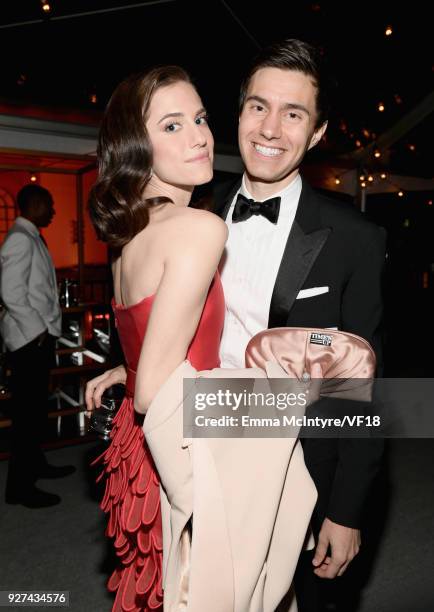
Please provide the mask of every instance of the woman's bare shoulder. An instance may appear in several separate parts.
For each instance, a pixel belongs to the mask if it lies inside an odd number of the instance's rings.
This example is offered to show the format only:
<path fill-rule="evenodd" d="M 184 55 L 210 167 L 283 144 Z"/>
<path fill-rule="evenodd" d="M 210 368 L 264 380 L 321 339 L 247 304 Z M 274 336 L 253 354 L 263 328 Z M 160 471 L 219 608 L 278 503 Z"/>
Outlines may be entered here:
<path fill-rule="evenodd" d="M 228 230 L 224 221 L 214 214 L 204 210 L 183 208 L 176 211 L 164 221 L 164 230 L 161 234 L 164 238 L 164 258 L 167 263 L 171 262 L 178 266 L 199 266 L 203 263 L 220 259 L 227 239 Z"/>
<path fill-rule="evenodd" d="M 165 222 L 167 230 L 177 236 L 178 240 L 183 241 L 191 240 L 192 235 L 205 234 L 208 238 L 217 242 L 226 241 L 228 230 L 225 222 L 215 214 L 207 210 L 195 209 L 187 207 L 179 207 L 170 217 L 166 218 Z"/>

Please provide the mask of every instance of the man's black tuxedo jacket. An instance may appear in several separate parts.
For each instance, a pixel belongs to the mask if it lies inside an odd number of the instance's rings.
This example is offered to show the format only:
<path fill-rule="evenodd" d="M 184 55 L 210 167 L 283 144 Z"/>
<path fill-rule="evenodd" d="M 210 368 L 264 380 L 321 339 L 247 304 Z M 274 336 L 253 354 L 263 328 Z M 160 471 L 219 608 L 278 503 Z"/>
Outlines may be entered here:
<path fill-rule="evenodd" d="M 385 254 L 385 231 L 368 221 L 357 211 L 347 204 L 327 198 L 314 191 L 304 180 L 295 219 L 286 246 L 275 284 L 270 307 L 268 327 L 298 326 L 303 327 L 333 327 L 356 334 L 368 340 L 376 352 L 378 364 L 381 371 L 381 348 L 380 327 L 382 312 L 382 292 L 381 283 Z M 382 440 L 375 439 L 324 439 L 312 438 L 304 440 L 305 461 L 318 489 L 319 496 L 314 521 L 318 529 L 325 515 L 336 523 L 352 527 L 359 527 L 364 503 L 369 487 L 378 468 L 383 448 Z M 215 212 L 225 219 L 233 198 L 241 185 L 241 177 L 234 183 L 216 185 L 214 190 Z M 329 291 L 313 297 L 295 300 L 300 290 L 316 287 L 329 287 Z"/>

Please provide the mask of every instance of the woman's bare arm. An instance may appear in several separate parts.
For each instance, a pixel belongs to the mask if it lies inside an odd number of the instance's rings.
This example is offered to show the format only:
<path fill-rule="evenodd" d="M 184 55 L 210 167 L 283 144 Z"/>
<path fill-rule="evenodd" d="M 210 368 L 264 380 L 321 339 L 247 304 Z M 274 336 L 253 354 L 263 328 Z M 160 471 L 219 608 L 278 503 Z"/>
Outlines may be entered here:
<path fill-rule="evenodd" d="M 227 228 L 224 222 L 213 214 L 202 212 L 198 215 L 190 215 L 177 225 L 176 234 L 171 236 L 169 250 L 164 263 L 164 272 L 155 296 L 138 365 L 134 403 L 135 410 L 140 413 L 145 413 L 160 387 L 167 378 L 186 357 L 187 351 L 196 331 L 211 282 L 216 271 L 227 237 Z"/>

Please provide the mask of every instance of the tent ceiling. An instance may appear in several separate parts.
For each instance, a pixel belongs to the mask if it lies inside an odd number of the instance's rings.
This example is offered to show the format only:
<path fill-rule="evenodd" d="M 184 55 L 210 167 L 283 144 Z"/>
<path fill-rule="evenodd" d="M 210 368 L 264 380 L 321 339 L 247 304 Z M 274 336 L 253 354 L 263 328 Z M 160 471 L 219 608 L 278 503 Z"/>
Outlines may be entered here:
<path fill-rule="evenodd" d="M 14 0 L 1 7 L 0 24 L 0 100 L 47 104 L 53 107 L 72 107 L 92 111 L 103 109 L 115 85 L 128 74 L 158 63 L 179 63 L 191 71 L 210 114 L 212 127 L 217 142 L 236 145 L 238 88 L 246 67 L 258 49 L 273 40 L 289 37 L 302 38 L 319 44 L 324 50 L 336 75 L 338 87 L 333 103 L 333 114 L 323 151 L 333 156 L 354 151 L 358 139 L 364 147 L 385 132 L 426 97 L 432 87 L 433 64 L 430 2 L 414 0 L 410 10 L 405 3 L 370 1 L 357 3 L 268 0 L 266 6 L 257 8 L 244 0 L 210 0 L 204 3 L 190 0 L 141 0 L 126 2 L 115 0 L 51 0 L 51 18 L 44 18 L 39 0 Z M 396 143 L 390 156 L 390 171 L 430 177 L 432 173 L 432 120 L 427 119 Z M 385 27 L 390 24 L 394 30 L 392 36 L 385 37 Z M 380 100 L 386 107 L 382 114 L 377 109 Z M 74 153 L 87 154 L 90 150 L 74 149 Z"/>

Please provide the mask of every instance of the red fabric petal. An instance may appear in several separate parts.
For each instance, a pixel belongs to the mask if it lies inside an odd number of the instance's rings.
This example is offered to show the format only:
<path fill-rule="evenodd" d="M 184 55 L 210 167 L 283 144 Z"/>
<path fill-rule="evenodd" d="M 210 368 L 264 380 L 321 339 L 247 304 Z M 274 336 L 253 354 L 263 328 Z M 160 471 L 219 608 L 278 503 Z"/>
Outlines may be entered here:
<path fill-rule="evenodd" d="M 121 581 L 122 575 L 122 570 L 119 566 L 119 568 L 116 568 L 110 577 L 107 583 L 107 587 L 110 592 L 115 592 L 117 589 Z"/>
<path fill-rule="evenodd" d="M 137 557 L 138 549 L 135 547 L 130 545 L 130 547 L 127 551 L 124 556 L 120 557 L 120 559 L 123 565 L 126 566 L 130 565 L 136 558 Z"/>
<path fill-rule="evenodd" d="M 118 549 L 120 549 L 125 546 L 125 544 L 129 541 L 123 532 L 120 532 L 117 537 L 114 543 L 114 546 Z"/>
<path fill-rule="evenodd" d="M 104 464 L 102 476 L 106 478 L 105 493 L 100 507 L 109 515 L 106 533 L 115 539 L 114 545 L 120 564 L 108 581 L 108 589 L 112 592 L 117 592 L 112 612 L 148 612 L 157 610 L 162 611 L 161 569 L 162 565 L 161 544 L 161 524 L 159 488 L 159 480 L 144 438 L 140 423 L 134 412 L 132 400 L 128 398 L 123 403 L 114 420 L 111 444 L 95 463 Z"/>
<path fill-rule="evenodd" d="M 148 488 L 151 477 L 153 472 L 152 466 L 150 462 L 147 457 L 142 463 L 141 468 L 138 474 L 137 483 L 137 494 L 144 495 Z"/>
<path fill-rule="evenodd" d="M 162 578 L 162 573 L 160 570 L 157 584 L 157 595 L 160 600 L 163 601 L 163 597 Z M 162 566 L 162 556 L 160 556 L 159 563 L 160 569 Z"/>
<path fill-rule="evenodd" d="M 128 532 L 132 533 L 136 532 L 139 528 L 141 524 L 142 511 L 144 504 L 144 497 L 140 496 L 134 496 L 131 506 L 129 510 L 125 527 Z"/>
<path fill-rule="evenodd" d="M 162 552 L 163 548 L 162 533 L 158 529 L 154 529 L 156 530 L 153 530 L 151 535 L 153 543 L 153 547 L 157 550 Z"/>
<path fill-rule="evenodd" d="M 153 558 L 149 555 L 146 560 L 138 578 L 136 588 L 138 593 L 142 595 L 148 592 L 151 588 L 156 586 L 157 567 Z"/>
<path fill-rule="evenodd" d="M 116 553 L 122 560 L 127 559 L 129 563 L 132 560 L 129 557 L 133 548 L 131 548 L 131 542 L 127 541 L 123 544 L 123 545 L 117 548 Z"/>
<path fill-rule="evenodd" d="M 116 522 L 115 518 L 116 516 L 114 512 L 111 512 L 110 514 L 108 523 L 106 531 L 107 536 L 111 538 L 115 536 L 116 532 Z"/>
<path fill-rule="evenodd" d="M 149 610 L 158 610 L 162 604 L 161 599 L 158 597 L 156 589 L 153 589 L 149 596 L 148 600 L 148 604 Z"/>
<path fill-rule="evenodd" d="M 120 447 L 115 448 L 115 449 L 109 465 L 111 470 L 118 468 L 122 459 L 120 448 Z"/>
<path fill-rule="evenodd" d="M 129 481 L 128 474 L 128 466 L 126 462 L 122 462 L 120 466 L 121 471 L 122 475 L 122 480 L 121 499 L 124 499 L 126 496 L 127 490 L 130 483 Z"/>
<path fill-rule="evenodd" d="M 133 428 L 133 434 L 124 447 L 122 447 L 122 458 L 125 459 L 129 457 L 133 451 L 140 452 L 140 447 L 142 442 L 139 438 L 137 429 Z"/>
<path fill-rule="evenodd" d="M 110 485 L 109 478 L 106 483 L 106 487 L 105 491 L 104 496 L 101 502 L 101 508 L 105 511 L 107 511 L 109 501 L 110 497 Z"/>
<path fill-rule="evenodd" d="M 120 475 L 121 475 L 119 470 L 115 470 L 111 473 L 110 480 L 110 496 L 113 500 L 114 503 L 118 503 L 115 500 L 120 488 Z"/>
<path fill-rule="evenodd" d="M 136 446 L 131 454 L 131 464 L 130 475 L 129 473 L 131 479 L 135 479 L 139 471 L 141 466 L 145 465 L 145 452 L 143 447 L 144 443 L 144 438 L 137 437 Z"/>
<path fill-rule="evenodd" d="M 121 585 L 119 591 L 123 592 L 122 593 L 122 601 L 121 599 L 122 610 L 125 612 L 133 612 L 140 611 L 136 604 L 136 582 L 135 569 L 134 565 L 130 565 L 124 572 Z"/>
<path fill-rule="evenodd" d="M 151 536 L 149 529 L 141 528 L 137 535 L 137 541 L 139 549 L 142 555 L 146 555 L 150 552 L 152 543 Z"/>
<path fill-rule="evenodd" d="M 121 438 L 120 441 L 120 445 L 122 446 L 126 445 L 131 435 L 132 430 L 135 425 L 135 421 L 133 419 L 127 418 L 129 419 L 124 419 L 124 425 L 120 431 Z"/>
<path fill-rule="evenodd" d="M 142 521 L 144 525 L 149 525 L 153 524 L 156 519 L 157 514 L 160 508 L 160 491 L 159 486 L 155 485 L 155 483 L 151 483 L 144 498 L 143 510 L 142 515 Z"/>

